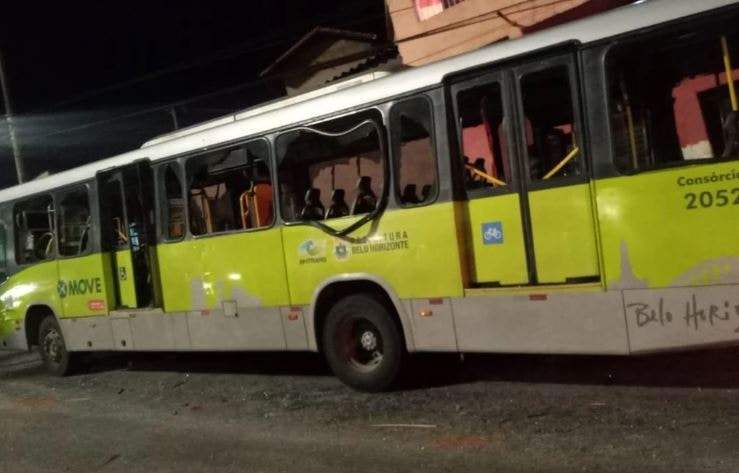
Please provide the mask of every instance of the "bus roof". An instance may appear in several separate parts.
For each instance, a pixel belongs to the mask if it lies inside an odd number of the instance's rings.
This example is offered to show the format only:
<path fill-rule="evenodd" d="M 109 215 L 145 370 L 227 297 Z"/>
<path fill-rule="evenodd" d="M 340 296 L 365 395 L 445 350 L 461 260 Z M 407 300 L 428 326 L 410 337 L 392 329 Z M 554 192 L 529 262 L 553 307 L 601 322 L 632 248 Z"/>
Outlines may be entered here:
<path fill-rule="evenodd" d="M 569 41 L 575 41 L 585 44 L 662 23 L 734 4 L 739 0 L 702 0 L 698 2 L 666 0 L 646 0 L 597 15 L 527 35 L 515 40 L 499 43 L 428 65 L 400 72 L 372 81 L 324 93 L 307 92 L 314 95 L 306 100 L 298 100 L 294 97 L 260 106 L 206 122 L 209 126 L 198 125 L 150 140 L 141 148 L 129 152 L 12 187 L 0 191 L 0 202 L 13 200 L 93 178 L 98 171 L 128 164 L 139 159 L 148 158 L 153 161 L 258 134 L 299 122 L 380 101 L 384 98 L 396 96 L 441 83 L 445 76 L 483 64 L 490 63 Z M 328 87 L 336 89 L 336 84 Z"/>

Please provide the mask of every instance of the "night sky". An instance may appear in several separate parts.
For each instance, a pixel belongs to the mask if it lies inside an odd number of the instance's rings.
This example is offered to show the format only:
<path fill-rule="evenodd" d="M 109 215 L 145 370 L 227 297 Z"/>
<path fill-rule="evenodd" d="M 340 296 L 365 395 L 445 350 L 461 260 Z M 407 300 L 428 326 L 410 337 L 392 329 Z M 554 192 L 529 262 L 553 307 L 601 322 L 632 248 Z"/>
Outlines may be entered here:
<path fill-rule="evenodd" d="M 0 47 L 4 55 L 28 178 L 48 169 L 53 172 L 138 147 L 144 140 L 172 130 L 171 114 L 155 108 L 195 97 L 210 96 L 177 107 L 180 125 L 185 126 L 274 98 L 279 94 L 276 85 L 257 81 L 258 73 L 315 26 L 326 26 L 385 35 L 384 0 L 270 0 L 231 3 L 172 1 L 148 2 L 44 3 L 22 2 L 0 6 Z M 0 120 L 0 188 L 15 184 L 15 176 L 5 123 Z M 229 93 L 213 94 L 228 89 Z"/>

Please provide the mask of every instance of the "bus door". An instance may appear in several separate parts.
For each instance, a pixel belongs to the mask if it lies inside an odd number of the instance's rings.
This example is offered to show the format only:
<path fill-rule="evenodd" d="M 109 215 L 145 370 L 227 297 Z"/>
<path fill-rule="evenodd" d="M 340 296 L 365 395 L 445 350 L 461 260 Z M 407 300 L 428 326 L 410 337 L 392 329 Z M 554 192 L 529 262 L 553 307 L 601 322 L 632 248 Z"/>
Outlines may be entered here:
<path fill-rule="evenodd" d="M 451 91 L 455 109 L 455 116 L 464 169 L 463 173 L 464 185 L 468 199 L 466 203 L 466 234 L 468 243 L 470 279 L 473 285 L 522 285 L 530 282 L 527 258 L 519 172 L 512 158 L 511 150 L 514 144 L 509 138 L 513 121 L 510 115 L 511 103 L 508 81 L 504 73 L 494 72 L 451 85 Z"/>
<path fill-rule="evenodd" d="M 98 183 L 100 203 L 102 245 L 103 251 L 109 255 L 115 290 L 116 308 L 146 308 L 158 306 L 156 268 L 154 209 L 154 184 L 151 170 L 147 161 L 140 161 L 129 166 L 98 172 Z"/>
<path fill-rule="evenodd" d="M 569 54 L 521 65 L 509 70 L 491 73 L 453 85 L 452 89 L 464 169 L 465 188 L 468 196 L 466 229 L 471 250 L 471 281 L 473 285 L 490 286 L 552 284 L 598 281 L 599 273 L 595 228 L 589 179 L 583 156 L 578 94 L 574 56 Z"/>

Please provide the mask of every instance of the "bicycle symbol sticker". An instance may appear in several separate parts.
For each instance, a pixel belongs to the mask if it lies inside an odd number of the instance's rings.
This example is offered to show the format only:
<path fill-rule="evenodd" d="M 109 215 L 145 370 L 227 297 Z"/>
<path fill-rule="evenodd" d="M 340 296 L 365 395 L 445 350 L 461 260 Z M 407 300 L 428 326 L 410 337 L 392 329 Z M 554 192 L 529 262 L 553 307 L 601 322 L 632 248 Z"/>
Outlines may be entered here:
<path fill-rule="evenodd" d="M 482 226 L 483 242 L 485 245 L 494 244 L 503 244 L 503 235 L 502 222 L 498 221 L 499 222 L 495 222 L 483 223 Z"/>

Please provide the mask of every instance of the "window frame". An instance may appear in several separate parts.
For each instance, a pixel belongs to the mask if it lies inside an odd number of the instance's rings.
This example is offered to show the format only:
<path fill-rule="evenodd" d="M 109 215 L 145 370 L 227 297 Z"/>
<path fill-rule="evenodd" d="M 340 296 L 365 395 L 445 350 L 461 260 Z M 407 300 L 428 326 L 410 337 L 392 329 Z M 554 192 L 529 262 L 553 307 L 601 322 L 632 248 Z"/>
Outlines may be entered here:
<path fill-rule="evenodd" d="M 518 138 L 515 132 L 516 116 L 514 91 L 512 85 L 511 68 L 504 65 L 483 71 L 471 77 L 453 83 L 450 89 L 452 97 L 453 114 L 454 120 L 453 127 L 457 144 L 457 164 L 461 170 L 460 185 L 467 199 L 475 199 L 521 192 L 519 154 L 517 143 Z M 508 164 L 511 174 L 509 181 L 505 186 L 487 186 L 474 189 L 468 189 L 465 181 L 466 171 L 463 166 L 464 150 L 463 128 L 460 123 L 460 114 L 459 95 L 463 92 L 481 88 L 494 83 L 498 84 L 500 91 L 500 102 L 504 115 L 502 122 L 503 130 L 506 140 Z"/>
<path fill-rule="evenodd" d="M 186 239 L 195 239 L 208 238 L 241 233 L 249 233 L 268 230 L 274 228 L 277 223 L 278 213 L 276 207 L 276 171 L 274 167 L 274 153 L 272 143 L 264 134 L 251 137 L 230 143 L 223 143 L 216 147 L 197 150 L 169 161 L 165 161 L 157 168 L 166 168 L 166 165 L 174 162 L 178 163 L 182 173 L 182 188 L 185 208 L 186 232 L 181 240 L 166 240 L 160 229 L 160 240 L 165 243 L 172 243 L 182 241 Z M 265 163 L 268 167 L 272 192 L 272 205 L 273 217 L 270 225 L 246 229 L 240 228 L 224 231 L 216 231 L 199 235 L 194 234 L 191 230 L 190 221 L 190 187 L 188 171 L 188 163 L 205 155 L 218 152 L 226 152 L 245 147 L 250 143 L 259 141 L 264 143 L 266 147 Z M 160 205 L 164 205 L 163 201 L 164 197 L 163 186 L 160 186 Z M 163 229 L 163 222 L 160 217 L 158 224 Z M 157 185 L 161 184 L 157 175 Z"/>
<path fill-rule="evenodd" d="M 516 153 L 519 161 L 517 166 L 524 175 L 524 179 L 519 178 L 524 182 L 526 192 L 530 192 L 557 187 L 573 185 L 588 182 L 591 174 L 591 161 L 588 144 L 588 132 L 585 126 L 584 100 L 586 96 L 582 93 L 580 79 L 578 72 L 581 68 L 577 49 L 569 49 L 542 57 L 537 60 L 530 60 L 512 68 L 515 93 L 516 120 L 515 127 Z M 523 99 L 523 92 L 522 81 L 526 75 L 552 69 L 562 66 L 566 68 L 572 108 L 573 128 L 576 132 L 573 143 L 579 147 L 580 173 L 572 176 L 554 177 L 550 179 L 531 179 L 530 157 L 525 135 L 526 125 L 526 117 Z"/>
<path fill-rule="evenodd" d="M 157 217 L 158 235 L 160 243 L 174 243 L 183 241 L 187 238 L 189 231 L 189 206 L 186 198 L 185 173 L 184 167 L 179 159 L 168 160 L 158 165 L 155 170 L 158 194 Z M 180 187 L 180 196 L 183 202 L 183 212 L 185 220 L 185 230 L 180 238 L 170 238 L 168 230 L 169 226 L 169 211 L 167 199 L 165 178 L 167 169 L 172 168 L 179 181 Z"/>
<path fill-rule="evenodd" d="M 11 212 L 14 241 L 14 263 L 16 267 L 21 268 L 37 264 L 54 261 L 58 258 L 56 244 L 56 219 L 55 214 L 56 204 L 54 192 L 48 192 L 34 195 L 14 202 L 11 208 Z M 48 259 L 21 262 L 19 258 L 24 250 L 24 245 L 19 245 L 18 239 L 21 235 L 18 225 L 18 217 L 17 208 L 27 203 L 47 196 L 50 200 L 52 209 L 51 212 L 53 216 L 51 219 L 52 227 L 50 230 L 53 236 L 54 248 Z"/>
<path fill-rule="evenodd" d="M 433 102 L 425 93 L 404 98 L 393 103 L 389 111 L 388 117 L 390 133 L 390 142 L 392 175 L 390 181 L 392 183 L 394 196 L 398 208 L 416 208 L 434 204 L 439 199 L 441 184 L 441 176 L 436 131 L 436 124 Z M 402 135 L 401 130 L 402 126 L 399 120 L 403 107 L 416 101 L 423 101 L 427 107 L 429 122 L 428 132 L 433 154 L 435 184 L 433 193 L 428 200 L 418 203 L 403 204 L 402 199 L 402 191 L 400 181 L 400 167 L 403 155 L 402 150 Z"/>
<path fill-rule="evenodd" d="M 9 270 L 8 245 L 8 234 L 5 221 L 0 219 L 0 284 L 7 277 Z"/>
<path fill-rule="evenodd" d="M 387 209 L 390 192 L 392 168 L 388 139 L 388 131 L 386 126 L 387 114 L 378 104 L 368 107 L 357 109 L 331 116 L 321 118 L 305 123 L 284 128 L 274 133 L 273 138 L 276 185 L 275 189 L 278 214 L 283 225 L 287 227 L 301 225 L 313 226 L 336 237 L 344 237 L 371 221 Z M 324 224 L 325 220 L 287 220 L 283 214 L 280 172 L 280 166 L 286 157 L 280 155 L 279 140 L 286 135 L 299 130 L 304 130 L 330 137 L 332 133 L 315 128 L 318 126 L 347 118 L 352 116 L 360 118 L 354 125 L 333 136 L 340 136 L 358 128 L 365 123 L 370 123 L 376 128 L 383 173 L 383 181 L 380 193 L 377 198 L 377 204 L 372 212 L 356 215 L 360 218 L 354 223 L 343 229 L 338 230 Z M 355 217 L 355 215 L 350 215 L 346 217 Z"/>
<path fill-rule="evenodd" d="M 54 209 L 54 222 L 55 248 L 56 258 L 60 260 L 65 259 L 70 259 L 87 256 L 93 253 L 94 241 L 94 232 L 95 224 L 93 211 L 90 185 L 87 183 L 63 189 L 54 193 L 53 197 Z M 66 196 L 83 189 L 87 197 L 88 218 L 90 221 L 88 235 L 88 242 L 85 251 L 74 255 L 63 255 L 60 251 L 60 237 L 61 229 L 63 224 L 62 220 L 61 203 Z"/>
<path fill-rule="evenodd" d="M 726 11 L 727 15 L 718 12 L 696 20 L 682 19 L 651 28 L 640 30 L 604 41 L 598 44 L 593 62 L 597 62 L 602 79 L 601 83 L 604 107 L 601 120 L 608 142 L 603 148 L 608 150 L 607 162 L 598 163 L 601 170 L 598 177 L 631 176 L 649 172 L 659 171 L 688 166 L 702 166 L 737 161 L 739 157 L 731 158 L 724 158 L 717 156 L 709 158 L 677 161 L 654 166 L 626 170 L 617 164 L 617 155 L 615 151 L 615 137 L 611 119 L 613 109 L 615 105 L 610 92 L 612 74 L 610 68 L 611 55 L 616 48 L 631 47 L 640 43 L 645 44 L 657 38 L 676 37 L 693 34 L 699 42 L 701 37 L 706 41 L 713 37 L 718 41 L 721 35 L 720 31 L 728 31 L 730 26 L 739 18 L 739 10 L 732 10 L 727 6 Z M 739 62 L 734 62 L 731 66 L 735 69 L 739 68 Z M 719 64 L 719 70 L 723 74 L 723 64 Z"/>

